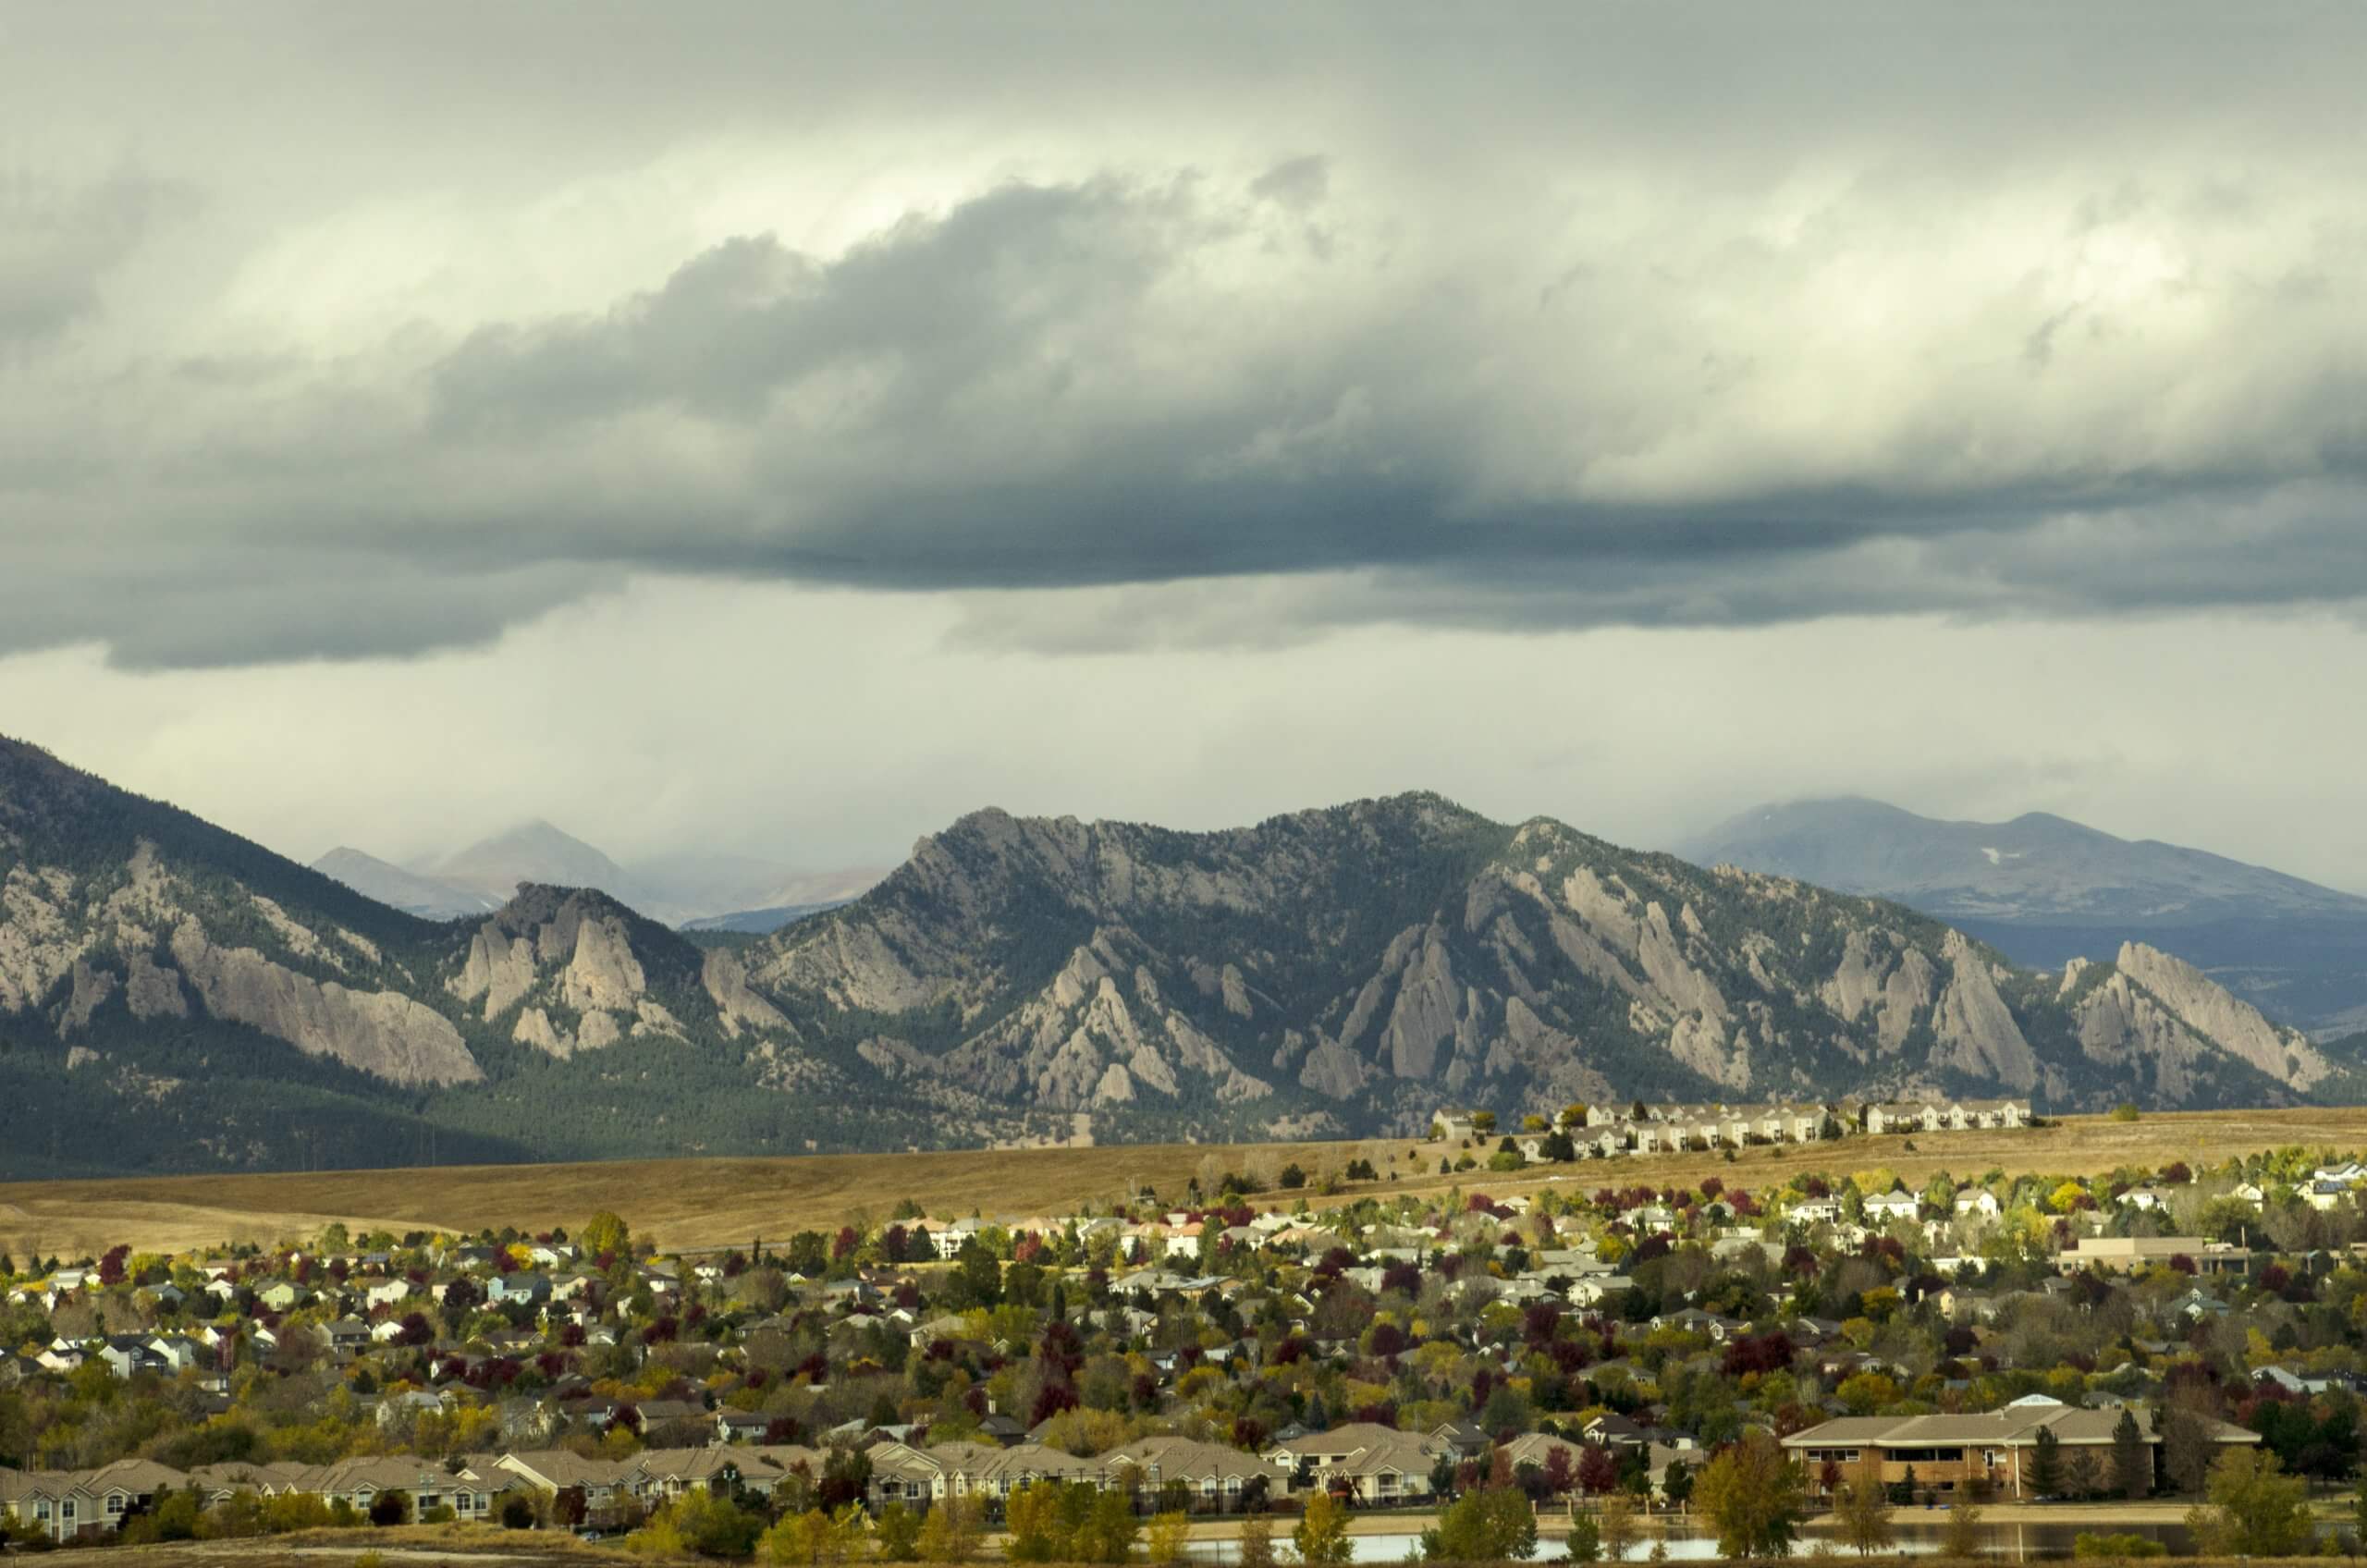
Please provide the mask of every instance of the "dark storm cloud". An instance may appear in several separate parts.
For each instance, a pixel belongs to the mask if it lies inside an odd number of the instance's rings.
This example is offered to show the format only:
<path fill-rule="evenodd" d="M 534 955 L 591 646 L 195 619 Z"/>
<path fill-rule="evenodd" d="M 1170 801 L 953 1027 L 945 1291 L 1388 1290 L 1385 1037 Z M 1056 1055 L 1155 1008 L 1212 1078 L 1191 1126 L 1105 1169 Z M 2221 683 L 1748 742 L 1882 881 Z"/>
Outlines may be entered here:
<path fill-rule="evenodd" d="M 1 198 L 0 347 L 18 365 L 0 393 L 1 650 L 94 638 L 139 666 L 377 655 L 472 643 L 639 570 L 929 591 L 1058 590 L 1288 575 L 1306 581 L 1271 602 L 1303 631 L 1370 619 L 1509 627 L 1748 624 L 1872 611 L 1987 618 L 2352 601 L 2366 594 L 2367 207 L 2334 72 L 2352 22 L 2201 18 L 2185 33 L 2004 13 L 1981 31 L 1881 14 L 1846 28 L 1684 29 L 1612 10 L 1515 14 L 1475 39 L 1410 11 L 1392 28 L 1316 9 L 1276 33 L 1272 18 L 955 31 L 901 78 L 865 57 L 861 27 L 820 19 L 776 93 L 756 94 L 770 23 L 702 59 L 706 97 L 675 90 L 675 35 L 555 40 L 551 68 L 510 81 L 458 59 L 423 141 L 496 131 L 423 173 L 401 164 L 390 105 L 431 54 L 390 36 L 325 124 L 375 185 L 348 194 L 325 172 L 300 204 L 199 237 L 227 256 L 214 299 L 169 267 L 145 187 L 49 180 Z M 603 205 L 667 214 L 742 197 L 728 173 L 689 197 L 670 155 L 705 136 L 779 205 L 860 214 L 798 240 L 795 214 L 681 246 L 593 300 L 547 305 L 516 285 L 456 302 L 507 243 L 562 276 L 571 223 L 621 244 Z M 978 621 L 985 634 L 1084 647 L 1159 636 L 1159 619 L 1095 606 Z M 213 171 L 232 226 L 250 175 L 316 153 L 244 144 Z M 607 117 L 571 98 L 634 66 L 653 64 Z M 439 229 L 414 193 L 432 176 L 461 215 Z M 367 330 L 344 325 L 382 275 L 396 280 Z M 100 288 L 146 259 L 146 293 Z M 1249 634 L 1194 609 L 1205 637 Z"/>

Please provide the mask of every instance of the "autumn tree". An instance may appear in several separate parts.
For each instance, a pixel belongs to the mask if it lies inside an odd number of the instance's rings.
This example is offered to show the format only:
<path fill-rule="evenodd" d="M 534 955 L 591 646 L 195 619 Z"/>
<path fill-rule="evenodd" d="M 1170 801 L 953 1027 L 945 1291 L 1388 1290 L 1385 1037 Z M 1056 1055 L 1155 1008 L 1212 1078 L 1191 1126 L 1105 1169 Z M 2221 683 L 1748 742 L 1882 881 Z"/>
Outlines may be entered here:
<path fill-rule="evenodd" d="M 1293 1531 L 1292 1541 L 1301 1562 L 1314 1568 L 1326 1564 L 1340 1564 L 1351 1562 L 1352 1546 L 1347 1534 L 1346 1509 L 1327 1491 L 1318 1491 L 1309 1501 L 1301 1520 Z"/>
<path fill-rule="evenodd" d="M 1622 1561 L 1638 1538 L 1639 1531 L 1635 1502 L 1625 1492 L 1614 1492 L 1605 1498 L 1600 1508 L 1597 1523 L 1599 1540 L 1604 1556 L 1613 1562 Z"/>
<path fill-rule="evenodd" d="M 2304 1555 L 2314 1546 L 2315 1536 L 2306 1501 L 2306 1479 L 2286 1475 L 2275 1454 L 2249 1448 L 2234 1448 L 2220 1456 L 2210 1469 L 2206 1484 L 2207 1504 L 2189 1511 L 2187 1521 L 2201 1554 L 2271 1557 Z"/>
<path fill-rule="evenodd" d="M 1880 1458 L 1870 1450 L 1865 1459 L 1851 1469 L 1834 1496 L 1834 1508 L 1842 1540 L 1862 1557 L 1889 1550 L 1895 1541 L 1890 1501 L 1882 1480 Z"/>
<path fill-rule="evenodd" d="M 1694 1491 L 1704 1514 L 1717 1530 L 1720 1554 L 1733 1559 L 1786 1555 L 1805 1506 L 1805 1478 L 1798 1466 L 1785 1456 L 1773 1436 L 1762 1430 L 1752 1430 L 1712 1460 L 1704 1470 Z"/>

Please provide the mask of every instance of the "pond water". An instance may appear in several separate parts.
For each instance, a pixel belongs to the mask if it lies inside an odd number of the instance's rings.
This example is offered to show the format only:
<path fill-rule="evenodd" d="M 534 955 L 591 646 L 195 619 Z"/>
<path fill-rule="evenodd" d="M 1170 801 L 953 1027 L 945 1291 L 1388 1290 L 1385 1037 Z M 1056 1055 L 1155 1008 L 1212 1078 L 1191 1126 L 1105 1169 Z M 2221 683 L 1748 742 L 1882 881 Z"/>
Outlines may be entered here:
<path fill-rule="evenodd" d="M 2191 1552 L 2191 1539 L 2182 1524 L 2096 1525 L 2002 1523 L 1983 1526 L 1986 1554 L 2011 1561 L 2071 1557 L 2075 1537 L 2081 1533 L 2131 1534 L 2165 1543 L 2174 1556 Z M 1417 1553 L 1418 1535 L 1412 1532 L 1351 1535 L 1352 1562 L 1361 1564 L 1401 1563 Z M 1935 1553 L 1943 1526 L 1937 1513 L 1926 1519 L 1903 1509 L 1894 1515 L 1895 1553 L 1921 1556 Z M 1699 1533 L 1696 1521 L 1664 1521 L 1665 1559 L 1671 1562 L 1701 1562 L 1718 1558 L 1714 1537 Z M 1795 1557 L 1851 1556 L 1828 1523 L 1821 1520 L 1805 1526 Z M 1201 1540 L 1190 1544 L 1192 1561 L 1220 1564 L 1238 1561 L 1238 1543 L 1231 1540 Z M 1537 1562 L 1561 1561 L 1564 1551 L 1559 1518 L 1542 1519 Z M 1650 1559 L 1651 1540 L 1650 1537 L 1623 1560 L 1637 1563 Z M 1277 1528 L 1276 1546 L 1287 1546 L 1287 1530 Z"/>

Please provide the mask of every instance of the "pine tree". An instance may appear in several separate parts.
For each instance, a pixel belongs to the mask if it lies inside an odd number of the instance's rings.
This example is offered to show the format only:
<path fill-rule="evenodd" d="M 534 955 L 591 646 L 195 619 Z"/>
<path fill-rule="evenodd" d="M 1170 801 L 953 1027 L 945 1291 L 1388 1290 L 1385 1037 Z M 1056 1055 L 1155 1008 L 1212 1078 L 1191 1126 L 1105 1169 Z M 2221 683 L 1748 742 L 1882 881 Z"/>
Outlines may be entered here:
<path fill-rule="evenodd" d="M 2037 1431 L 2030 1461 L 2029 1482 L 2031 1491 L 2040 1496 L 2054 1495 L 2060 1491 L 2063 1480 L 2058 1439 L 2050 1427 L 2041 1427 Z"/>
<path fill-rule="evenodd" d="M 2153 1466 L 2152 1451 L 2145 1439 L 2131 1412 L 2125 1407 L 2113 1432 L 2114 1485 L 2125 1500 L 2135 1501 L 2147 1496 L 2152 1489 Z"/>

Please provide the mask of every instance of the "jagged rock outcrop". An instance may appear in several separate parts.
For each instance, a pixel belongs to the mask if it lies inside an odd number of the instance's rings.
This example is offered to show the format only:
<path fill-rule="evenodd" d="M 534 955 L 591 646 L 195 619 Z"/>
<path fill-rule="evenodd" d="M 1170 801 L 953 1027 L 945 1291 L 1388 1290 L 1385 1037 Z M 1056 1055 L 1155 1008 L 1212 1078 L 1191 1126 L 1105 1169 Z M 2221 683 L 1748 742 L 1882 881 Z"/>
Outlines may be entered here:
<path fill-rule="evenodd" d="M 528 936 L 510 936 L 490 922 L 474 933 L 460 974 L 448 983 L 453 994 L 467 1001 L 483 998 L 482 1017 L 488 1023 L 509 1011 L 533 987 L 538 974 L 535 942 Z"/>
<path fill-rule="evenodd" d="M 795 1032 L 785 1015 L 748 986 L 747 969 L 738 954 L 725 949 L 709 949 L 703 962 L 701 982 L 717 1009 L 725 1031 L 736 1040 L 744 1029 Z"/>
<path fill-rule="evenodd" d="M 1991 961 L 1959 932 L 1947 932 L 1941 953 L 1951 976 L 1940 998 L 1932 1025 L 1939 1042 L 1932 1059 L 1933 1065 L 2027 1093 L 2040 1081 L 2037 1059 L 1999 991 Z"/>
<path fill-rule="evenodd" d="M 2180 1035 L 2140 1010 L 2075 1017 L 2051 979 L 2015 970 L 1976 941 L 1898 908 L 1772 877 L 1624 851 L 1546 820 L 1502 828 L 1431 797 L 1409 795 L 1205 835 L 979 812 L 918 845 L 907 864 L 859 901 L 760 943 L 747 960 L 747 986 L 812 1035 L 838 1018 L 916 1020 L 905 1047 L 995 1099 L 1067 1109 L 1269 1103 L 1278 1119 L 1309 1099 L 1401 1125 L 1426 1112 L 1389 1109 L 1454 1096 L 1523 1111 L 1596 1093 L 1768 1096 L 1961 1088 L 2109 1104 L 2164 1053 L 2165 1096 L 2233 1093 L 2251 1072 L 2269 1093 L 2307 1087 L 2311 1059 L 2265 1048 L 2266 1036 L 2226 1006 Z"/>
<path fill-rule="evenodd" d="M 2185 962 L 2143 944 L 2123 943 L 2116 960 L 2116 969 L 2151 993 L 2192 1031 L 2270 1077 L 2299 1090 L 2309 1089 L 2333 1071 L 2330 1064 L 2302 1033 L 2273 1024 L 2256 1008 L 2238 998 Z"/>

